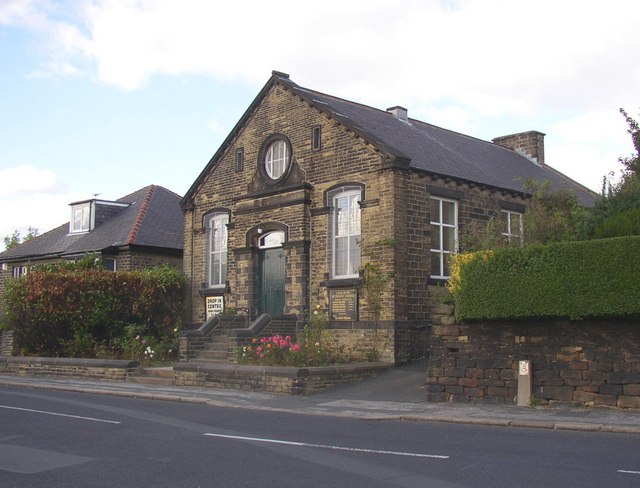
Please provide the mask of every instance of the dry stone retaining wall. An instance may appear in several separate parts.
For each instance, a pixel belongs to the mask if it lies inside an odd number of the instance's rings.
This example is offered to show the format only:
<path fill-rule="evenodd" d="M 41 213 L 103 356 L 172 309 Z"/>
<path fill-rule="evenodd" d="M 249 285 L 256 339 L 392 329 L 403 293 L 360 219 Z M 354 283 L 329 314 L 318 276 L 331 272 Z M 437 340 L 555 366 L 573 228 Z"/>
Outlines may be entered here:
<path fill-rule="evenodd" d="M 439 325 L 432 328 L 430 356 L 428 368 L 428 399 L 432 401 L 487 402 L 501 404 L 514 404 L 517 391 L 518 360 L 531 360 L 534 401 L 543 404 L 565 403 L 588 406 L 606 406 L 628 408 L 640 408 L 640 324 L 636 321 L 576 321 L 541 321 L 512 323 L 478 323 Z"/>

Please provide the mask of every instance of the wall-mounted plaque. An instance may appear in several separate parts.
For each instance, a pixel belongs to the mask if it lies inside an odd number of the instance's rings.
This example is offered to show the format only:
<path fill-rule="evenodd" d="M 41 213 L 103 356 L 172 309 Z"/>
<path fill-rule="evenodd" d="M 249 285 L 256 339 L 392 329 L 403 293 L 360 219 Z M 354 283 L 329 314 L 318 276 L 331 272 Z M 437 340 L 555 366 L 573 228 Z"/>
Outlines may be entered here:
<path fill-rule="evenodd" d="M 338 288 L 329 290 L 330 304 L 330 320 L 357 321 L 357 290 L 354 288 Z"/>
<path fill-rule="evenodd" d="M 210 320 L 214 316 L 222 314 L 224 310 L 224 296 L 206 296 L 206 321 Z"/>

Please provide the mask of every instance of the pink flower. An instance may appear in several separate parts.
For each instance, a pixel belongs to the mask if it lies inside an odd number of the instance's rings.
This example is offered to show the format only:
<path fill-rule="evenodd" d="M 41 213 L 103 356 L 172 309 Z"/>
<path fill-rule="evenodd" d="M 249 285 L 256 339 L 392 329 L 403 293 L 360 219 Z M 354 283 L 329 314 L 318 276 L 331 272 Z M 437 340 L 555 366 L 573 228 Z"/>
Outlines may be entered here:
<path fill-rule="evenodd" d="M 264 359 L 265 355 L 264 354 L 260 354 L 260 358 L 263 359 Z"/>
<path fill-rule="evenodd" d="M 259 354 L 262 350 L 263 349 L 262 346 L 258 346 L 256 349 L 256 350 Z"/>

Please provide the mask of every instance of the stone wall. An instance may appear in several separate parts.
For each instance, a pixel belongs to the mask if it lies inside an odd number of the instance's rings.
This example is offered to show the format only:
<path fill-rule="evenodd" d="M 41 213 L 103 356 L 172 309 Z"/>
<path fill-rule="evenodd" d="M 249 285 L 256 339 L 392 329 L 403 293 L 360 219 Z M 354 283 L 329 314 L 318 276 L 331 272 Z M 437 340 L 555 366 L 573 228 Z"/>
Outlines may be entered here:
<path fill-rule="evenodd" d="M 194 363 L 177 363 L 174 368 L 177 386 L 191 386 L 246 390 L 254 390 L 285 394 L 308 394 L 334 386 L 367 378 L 389 369 L 392 365 L 383 363 L 304 368 L 265 366 L 253 366 Z"/>
<path fill-rule="evenodd" d="M 9 330 L 3 330 L 0 336 L 0 356 L 13 356 L 13 350 L 14 342 L 13 338 L 14 332 Z"/>
<path fill-rule="evenodd" d="M 640 408 L 640 323 L 632 321 L 532 321 L 511 323 L 480 323 L 439 325 L 432 328 L 430 356 L 428 367 L 428 397 L 429 401 L 486 402 L 500 404 L 514 404 L 517 393 L 518 360 L 530 360 L 532 364 L 533 402 L 543 404 L 566 403 L 587 406 L 602 406 Z"/>
<path fill-rule="evenodd" d="M 162 265 L 169 265 L 181 270 L 182 268 L 182 257 L 159 253 L 141 252 L 142 251 L 123 251 L 111 256 L 104 255 L 107 257 L 112 257 L 116 259 L 117 271 L 136 271 L 150 268 Z"/>
<path fill-rule="evenodd" d="M 29 357 L 10 357 L 2 356 L 0 360 L 0 373 L 6 373 L 24 375 L 28 374 L 70 377 L 79 377 L 113 381 L 125 381 L 138 367 L 138 362 L 123 360 L 107 360 L 63 358 Z"/>

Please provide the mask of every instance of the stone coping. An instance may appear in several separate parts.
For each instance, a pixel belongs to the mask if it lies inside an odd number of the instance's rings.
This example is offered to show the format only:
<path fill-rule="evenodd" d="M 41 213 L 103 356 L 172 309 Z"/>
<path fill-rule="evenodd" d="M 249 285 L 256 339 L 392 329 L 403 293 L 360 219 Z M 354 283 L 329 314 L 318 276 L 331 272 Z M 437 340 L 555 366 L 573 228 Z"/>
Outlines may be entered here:
<path fill-rule="evenodd" d="M 256 366 L 252 365 L 222 364 L 199 362 L 177 363 L 174 367 L 177 386 L 190 386 L 259 391 L 291 395 L 312 393 L 349 382 L 357 381 L 374 376 L 393 367 L 393 363 L 358 363 L 317 367 Z"/>
<path fill-rule="evenodd" d="M 6 364 L 44 366 L 52 366 L 94 368 L 130 369 L 139 367 L 138 362 L 130 360 L 98 359 L 90 358 L 75 358 L 53 357 L 19 356 L 1 356 L 0 363 Z"/>
<path fill-rule="evenodd" d="M 176 363 L 174 367 L 174 371 L 213 373 L 221 373 L 226 375 L 238 377 L 269 376 L 275 376 L 291 378 L 301 378 L 317 376 L 338 375 L 345 375 L 357 373 L 369 373 L 373 374 L 385 371 L 393 367 L 392 363 L 379 362 L 365 363 L 353 363 L 334 365 L 314 367 L 273 366 L 245 365 L 194 361 Z"/>

